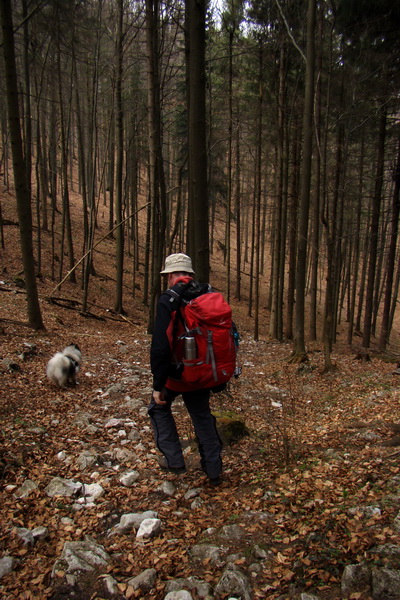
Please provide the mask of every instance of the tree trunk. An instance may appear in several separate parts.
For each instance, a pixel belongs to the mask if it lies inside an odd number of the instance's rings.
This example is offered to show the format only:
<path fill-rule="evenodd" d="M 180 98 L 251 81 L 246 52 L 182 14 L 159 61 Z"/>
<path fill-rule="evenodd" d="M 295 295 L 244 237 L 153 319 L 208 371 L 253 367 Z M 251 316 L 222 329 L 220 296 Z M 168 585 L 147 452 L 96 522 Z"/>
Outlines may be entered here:
<path fill-rule="evenodd" d="M 115 217 L 118 226 L 116 230 L 116 294 L 114 306 L 115 311 L 120 314 L 124 314 L 123 303 L 123 276 L 124 254 L 124 225 L 122 224 L 123 216 L 123 154 L 124 133 L 123 126 L 122 84 L 123 68 L 123 16 L 124 4 L 123 0 L 118 0 L 118 26 L 116 48 L 116 55 L 117 65 L 115 102 L 116 110 L 116 128 L 117 146 L 116 179 Z"/>
<path fill-rule="evenodd" d="M 285 335 L 287 339 L 293 339 L 293 321 L 295 301 L 295 285 L 296 263 L 297 231 L 297 220 L 299 192 L 300 146 L 300 121 L 296 116 L 293 131 L 292 155 L 291 160 L 292 164 L 291 175 L 288 193 L 288 228 L 289 232 L 288 241 L 289 256 L 288 265 L 287 306 L 286 317 Z"/>
<path fill-rule="evenodd" d="M 366 300 L 362 344 L 364 348 L 368 348 L 370 344 L 373 309 L 374 288 L 375 284 L 379 229 L 380 212 L 384 171 L 384 158 L 387 116 L 386 103 L 382 103 L 380 111 L 379 133 L 378 137 L 377 160 L 375 182 L 375 186 L 372 209 L 371 230 L 369 244 L 369 254 L 368 277 L 366 296 Z"/>
<path fill-rule="evenodd" d="M 399 140 L 397 162 L 394 175 L 394 185 L 392 201 L 391 228 L 389 250 L 387 258 L 386 271 L 386 286 L 383 311 L 381 329 L 379 343 L 379 350 L 384 351 L 388 342 L 390 331 L 389 325 L 390 323 L 390 311 L 393 299 L 392 292 L 394 276 L 395 263 L 398 233 L 398 226 L 400 211 L 400 138 Z M 394 305 L 397 301 L 397 295 L 394 298 Z"/>
<path fill-rule="evenodd" d="M 26 179 L 26 163 L 24 159 L 19 110 L 18 90 L 15 55 L 14 36 L 11 2 L 10 0 L 1 0 L 0 5 L 0 13 L 3 37 L 3 52 L 4 58 L 8 116 L 13 158 L 13 166 L 20 234 L 21 248 L 27 296 L 28 321 L 30 326 L 37 330 L 44 329 L 39 302 L 35 273 L 35 266 L 32 237 L 32 215 L 28 183 Z"/>
<path fill-rule="evenodd" d="M 240 200 L 241 196 L 241 178 L 240 155 L 240 131 L 239 124 L 238 122 L 236 132 L 236 147 L 235 170 L 235 205 L 236 227 L 236 297 L 239 302 L 241 299 L 241 260 L 242 256 L 241 247 L 241 204 Z"/>
<path fill-rule="evenodd" d="M 362 134 L 360 153 L 359 172 L 359 190 L 357 202 L 355 235 L 353 242 L 353 260 L 351 261 L 352 273 L 352 278 L 350 296 L 349 318 L 348 316 L 349 325 L 348 328 L 347 341 L 349 345 L 352 345 L 355 322 L 355 313 L 357 286 L 359 280 L 360 258 L 360 251 L 361 219 L 364 178 L 364 153 L 365 143 L 364 128 Z"/>
<path fill-rule="evenodd" d="M 310 294 L 310 340 L 315 341 L 317 338 L 317 310 L 318 302 L 317 298 L 318 290 L 318 282 L 320 239 L 320 222 L 321 216 L 320 212 L 321 204 L 320 198 L 321 186 L 321 165 L 322 161 L 321 138 L 321 115 L 322 93 L 322 75 L 323 21 L 324 15 L 322 7 L 319 7 L 317 17 L 318 38 L 317 61 L 317 78 L 316 89 L 315 112 L 315 128 L 316 142 L 315 165 L 315 182 L 313 198 L 313 222 L 311 252 L 311 271 Z"/>
<path fill-rule="evenodd" d="M 159 14 L 160 8 L 158 0 L 146 0 L 146 26 L 149 78 L 148 76 L 149 129 L 149 170 L 150 192 L 152 204 L 152 221 L 151 225 L 152 245 L 151 292 L 148 332 L 151 334 L 155 315 L 155 310 L 160 290 L 160 273 L 165 245 L 166 225 L 166 208 L 167 204 L 162 149 L 161 101 L 159 51 Z"/>
<path fill-rule="evenodd" d="M 308 0 L 307 23 L 306 85 L 305 90 L 303 122 L 303 150 L 299 218 L 299 226 L 297 252 L 296 287 L 296 324 L 294 354 L 294 360 L 299 361 L 307 358 L 305 344 L 305 295 L 308 231 L 308 221 L 309 215 L 312 155 L 313 120 L 314 84 L 315 54 L 315 43 L 314 39 L 315 31 L 316 0 Z"/>
<path fill-rule="evenodd" d="M 285 81 L 286 61 L 285 43 L 283 38 L 281 39 L 280 58 L 277 127 L 277 150 L 275 190 L 276 190 L 274 239 L 271 308 L 270 331 L 271 336 L 278 340 L 282 340 L 283 336 L 282 308 L 283 298 L 285 253 L 286 243 L 287 203 L 287 187 L 285 184 L 285 172 L 287 167 L 286 144 L 286 138 L 285 134 L 286 128 L 285 117 L 286 109 L 285 105 L 286 101 Z"/>
<path fill-rule="evenodd" d="M 205 104 L 206 92 L 205 47 L 205 30 L 206 0 L 186 0 L 187 12 L 189 19 L 189 96 L 189 132 L 189 194 L 190 218 L 194 220 L 189 230 L 194 231 L 194 244 L 191 252 L 197 279 L 203 282 L 207 282 L 209 278 L 209 251 L 208 202 L 207 159 L 206 124 L 206 108 Z"/>

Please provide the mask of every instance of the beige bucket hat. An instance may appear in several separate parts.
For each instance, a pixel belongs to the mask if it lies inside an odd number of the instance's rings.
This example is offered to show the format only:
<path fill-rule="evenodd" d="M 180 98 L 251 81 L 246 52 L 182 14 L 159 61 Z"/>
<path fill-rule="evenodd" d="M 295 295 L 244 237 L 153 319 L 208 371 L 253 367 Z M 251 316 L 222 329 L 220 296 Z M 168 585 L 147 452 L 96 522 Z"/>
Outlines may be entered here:
<path fill-rule="evenodd" d="M 167 274 L 175 272 L 181 272 L 194 273 L 191 258 L 185 254 L 181 253 L 175 253 L 177 254 L 172 254 L 166 257 L 164 270 L 159 273 L 162 274 Z"/>

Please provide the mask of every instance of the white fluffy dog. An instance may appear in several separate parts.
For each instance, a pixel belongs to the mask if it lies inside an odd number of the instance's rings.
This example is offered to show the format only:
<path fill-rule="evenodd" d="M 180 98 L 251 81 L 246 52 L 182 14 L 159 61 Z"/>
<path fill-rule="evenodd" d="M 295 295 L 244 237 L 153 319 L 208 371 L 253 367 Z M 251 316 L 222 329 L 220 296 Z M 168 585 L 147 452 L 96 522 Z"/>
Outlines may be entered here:
<path fill-rule="evenodd" d="M 50 381 L 62 388 L 68 383 L 76 384 L 77 376 L 82 360 L 82 356 L 79 347 L 75 344 L 71 344 L 65 348 L 62 352 L 57 352 L 49 361 L 47 365 L 46 374 Z"/>

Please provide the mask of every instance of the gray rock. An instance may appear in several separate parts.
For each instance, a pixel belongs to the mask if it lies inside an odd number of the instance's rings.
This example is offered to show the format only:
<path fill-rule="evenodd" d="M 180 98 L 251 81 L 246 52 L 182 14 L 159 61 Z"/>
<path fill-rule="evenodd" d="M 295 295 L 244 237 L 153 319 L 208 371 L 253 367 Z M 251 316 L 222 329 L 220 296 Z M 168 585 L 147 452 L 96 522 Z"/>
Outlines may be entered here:
<path fill-rule="evenodd" d="M 75 418 L 73 422 L 73 424 L 78 426 L 79 427 L 85 428 L 92 424 L 94 419 L 93 420 L 93 416 L 88 413 L 83 412 L 78 414 Z"/>
<path fill-rule="evenodd" d="M 165 596 L 164 600 L 193 600 L 193 598 L 189 591 L 184 590 L 180 590 L 178 591 L 174 591 L 170 592 Z"/>
<path fill-rule="evenodd" d="M 127 533 L 134 529 L 138 529 L 141 523 L 146 519 L 153 518 L 157 518 L 157 512 L 153 511 L 146 511 L 142 513 L 126 513 L 122 515 L 120 521 L 118 525 L 114 527 L 111 533 Z"/>
<path fill-rule="evenodd" d="M 105 428 L 115 428 L 119 429 L 125 425 L 125 419 L 119 418 L 110 418 L 105 425 Z"/>
<path fill-rule="evenodd" d="M 24 482 L 14 493 L 14 497 L 21 499 L 29 496 L 32 492 L 38 488 L 38 484 L 31 480 L 28 479 L 24 481 Z"/>
<path fill-rule="evenodd" d="M 266 559 L 271 552 L 269 551 L 267 551 L 259 546 L 260 545 L 255 545 L 253 549 L 253 553 L 255 558 L 262 559 Z"/>
<path fill-rule="evenodd" d="M 165 589 L 166 592 L 170 592 L 182 590 L 182 588 L 188 588 L 192 591 L 195 591 L 197 595 L 201 598 L 206 598 L 211 595 L 212 590 L 210 584 L 202 580 L 195 577 L 190 577 L 186 578 L 182 578 L 168 581 L 166 584 Z"/>
<path fill-rule="evenodd" d="M 275 516 L 271 514 L 271 513 L 259 511 L 249 511 L 243 514 L 244 518 L 251 519 L 252 522 L 256 521 L 259 522 L 266 522 L 270 520 Z"/>
<path fill-rule="evenodd" d="M 104 494 L 104 488 L 98 483 L 94 483 L 90 484 L 84 484 L 83 487 L 82 491 L 82 495 L 88 496 L 92 498 L 96 499 L 100 497 Z"/>
<path fill-rule="evenodd" d="M 101 576 L 101 580 L 107 593 L 112 596 L 115 596 L 119 594 L 118 582 L 110 575 L 106 575 L 102 577 Z"/>
<path fill-rule="evenodd" d="M 132 486 L 134 482 L 138 480 L 140 476 L 139 472 L 135 470 L 124 473 L 120 476 L 119 481 L 120 483 L 126 487 L 130 487 Z"/>
<path fill-rule="evenodd" d="M 170 481 L 164 481 L 157 489 L 157 491 L 161 492 L 168 496 L 173 496 L 176 492 L 176 486 Z"/>
<path fill-rule="evenodd" d="M 269 385 L 265 385 L 264 388 L 265 391 L 267 396 L 271 399 L 279 401 L 287 397 L 289 395 L 286 391 L 275 386 Z"/>
<path fill-rule="evenodd" d="M 217 563 L 221 558 L 222 552 L 221 548 L 215 545 L 209 544 L 203 543 L 205 544 L 199 544 L 194 546 L 190 549 L 190 553 L 193 558 L 197 559 L 202 561 L 207 559 L 213 564 Z"/>
<path fill-rule="evenodd" d="M 161 531 L 162 523 L 160 519 L 156 518 L 149 518 L 143 520 L 140 525 L 136 535 L 136 539 L 145 538 L 151 538 L 156 536 Z"/>
<path fill-rule="evenodd" d="M 251 563 L 253 564 L 249 565 L 249 572 L 252 573 L 260 573 L 263 569 L 262 565 L 259 563 Z"/>
<path fill-rule="evenodd" d="M 399 512 L 396 517 L 393 523 L 394 527 L 396 531 L 400 532 L 400 512 Z"/>
<path fill-rule="evenodd" d="M 17 561 L 14 557 L 10 556 L 6 556 L 0 559 L 0 579 L 4 576 L 12 572 L 17 563 Z"/>
<path fill-rule="evenodd" d="M 243 600 L 252 600 L 253 595 L 250 583 L 246 576 L 234 565 L 230 564 L 224 571 L 215 589 L 216 594 L 224 594 L 237 595 Z"/>
<path fill-rule="evenodd" d="M 126 389 L 125 385 L 121 382 L 120 382 L 110 386 L 103 395 L 103 396 L 108 395 L 110 396 L 117 395 L 126 391 Z"/>
<path fill-rule="evenodd" d="M 143 400 L 133 399 L 128 396 L 123 400 L 125 400 L 123 405 L 122 406 L 130 409 L 134 411 L 137 410 L 141 409 L 143 406 Z"/>
<path fill-rule="evenodd" d="M 149 568 L 144 571 L 135 577 L 128 581 L 128 585 L 132 587 L 135 590 L 150 591 L 153 587 L 155 583 L 157 576 L 157 572 L 154 568 Z"/>
<path fill-rule="evenodd" d="M 54 578 L 56 571 L 63 571 L 67 573 L 82 572 L 86 572 L 93 571 L 98 568 L 105 567 L 111 562 L 111 558 L 102 546 L 89 539 L 83 541 L 73 542 L 65 542 L 62 553 L 60 557 L 53 566 L 52 575 Z"/>
<path fill-rule="evenodd" d="M 31 530 L 21 527 L 17 527 L 16 530 L 17 535 L 21 540 L 25 546 L 30 546 L 34 544 L 34 538 Z"/>
<path fill-rule="evenodd" d="M 346 597 L 354 593 L 369 589 L 371 585 L 371 570 L 367 565 L 361 564 L 354 564 L 352 565 L 347 565 L 344 570 L 341 582 L 341 587 L 342 595 Z"/>
<path fill-rule="evenodd" d="M 400 571 L 386 568 L 381 569 L 374 569 L 372 573 L 372 596 L 374 600 L 400 600 Z"/>
<path fill-rule="evenodd" d="M 37 527 L 32 530 L 32 535 L 34 539 L 35 543 L 38 540 L 42 540 L 46 539 L 49 535 L 49 531 L 47 527 L 41 526 Z"/>
<path fill-rule="evenodd" d="M 134 461 L 136 457 L 135 453 L 127 449 L 123 448 L 118 448 L 114 450 L 111 453 L 112 458 L 120 463 L 127 463 L 132 462 Z"/>
<path fill-rule="evenodd" d="M 242 538 L 245 536 L 245 532 L 241 526 L 237 525 L 227 525 L 222 528 L 220 534 L 222 537 L 231 539 L 235 539 L 237 540 Z"/>
<path fill-rule="evenodd" d="M 90 451 L 85 450 L 78 456 L 77 461 L 77 465 L 81 471 L 91 466 L 97 461 L 98 457 L 96 453 L 94 454 Z"/>
<path fill-rule="evenodd" d="M 377 516 L 381 516 L 381 510 L 379 507 L 369 506 L 361 506 L 359 507 L 355 507 L 348 509 L 348 513 L 351 515 L 355 515 L 359 513 L 365 518 L 370 518 L 376 515 Z"/>
<path fill-rule="evenodd" d="M 201 492 L 202 490 L 202 488 L 193 488 L 191 489 L 190 489 L 185 493 L 184 498 L 187 500 L 197 497 Z"/>
<path fill-rule="evenodd" d="M 87 504 L 93 505 L 94 502 L 104 494 L 104 490 L 102 486 L 96 482 L 92 484 L 84 484 L 82 488 L 82 496 L 78 499 L 78 503 L 82 505 Z"/>
<path fill-rule="evenodd" d="M 300 597 L 300 600 L 319 600 L 319 597 L 311 594 L 303 593 L 302 593 Z"/>
<path fill-rule="evenodd" d="M 128 439 L 131 441 L 135 441 L 136 442 L 140 440 L 141 439 L 141 435 L 139 431 L 137 429 L 133 428 L 129 433 L 128 435 Z"/>
<path fill-rule="evenodd" d="M 70 497 L 78 493 L 82 487 L 82 483 L 71 480 L 64 479 L 57 477 L 53 478 L 45 489 L 45 493 L 50 497 L 59 496 L 66 497 Z"/>
<path fill-rule="evenodd" d="M 371 552 L 378 555 L 382 557 L 391 557 L 398 558 L 400 561 L 400 545 L 392 544 L 383 544 L 385 545 L 378 546 L 371 549 Z"/>
<path fill-rule="evenodd" d="M 191 504 L 191 508 L 192 510 L 196 510 L 196 509 L 201 507 L 204 503 L 204 502 L 200 497 L 196 497 Z"/>

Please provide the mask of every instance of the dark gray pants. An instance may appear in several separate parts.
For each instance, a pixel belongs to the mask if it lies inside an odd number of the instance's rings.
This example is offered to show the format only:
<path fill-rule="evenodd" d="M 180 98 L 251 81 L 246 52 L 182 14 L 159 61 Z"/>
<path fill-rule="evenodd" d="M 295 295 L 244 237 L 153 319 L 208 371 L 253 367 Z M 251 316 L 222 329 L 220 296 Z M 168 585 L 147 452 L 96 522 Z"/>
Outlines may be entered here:
<path fill-rule="evenodd" d="M 197 438 L 203 471 L 212 479 L 219 478 L 222 467 L 221 454 L 222 444 L 217 431 L 215 418 L 211 413 L 209 403 L 210 391 L 206 389 L 193 392 L 186 392 L 182 393 L 183 400 L 191 418 Z M 165 458 L 169 467 L 174 468 L 180 468 L 184 466 L 184 459 L 175 421 L 171 409 L 171 405 L 178 393 L 169 390 L 163 399 L 168 403 L 164 405 L 157 405 L 152 398 L 148 411 L 153 427 L 155 439 L 157 446 Z"/>

